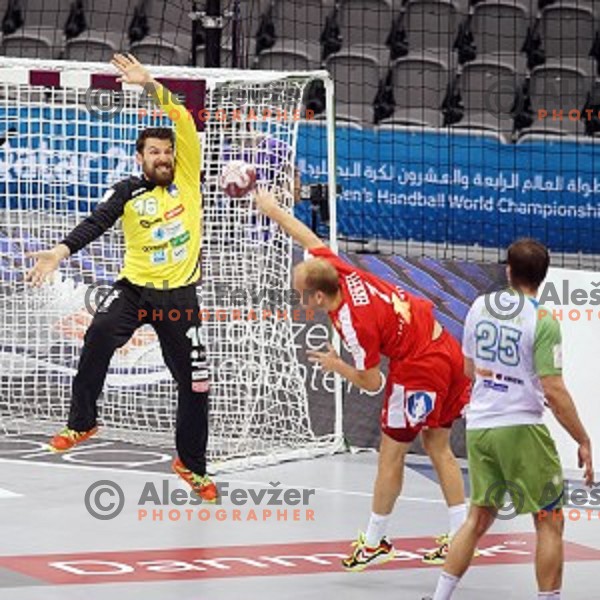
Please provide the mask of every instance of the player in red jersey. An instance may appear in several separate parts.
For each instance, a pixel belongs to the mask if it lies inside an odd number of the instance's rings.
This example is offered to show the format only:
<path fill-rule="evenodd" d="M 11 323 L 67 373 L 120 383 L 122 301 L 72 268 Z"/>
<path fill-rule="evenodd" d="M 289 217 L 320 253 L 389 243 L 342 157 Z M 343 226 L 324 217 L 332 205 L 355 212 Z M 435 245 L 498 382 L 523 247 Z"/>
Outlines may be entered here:
<path fill-rule="evenodd" d="M 371 395 L 386 391 L 381 418 L 382 435 L 371 515 L 366 534 L 360 534 L 352 554 L 342 561 L 347 570 L 361 570 L 372 564 L 385 562 L 394 558 L 394 550 L 385 533 L 389 517 L 402 488 L 404 461 L 412 442 L 421 432 L 423 445 L 435 468 L 449 510 L 450 532 L 438 540 L 439 547 L 425 555 L 424 561 L 433 564 L 443 564 L 451 537 L 460 528 L 466 517 L 463 480 L 459 466 L 450 446 L 450 427 L 459 416 L 468 399 L 469 381 L 464 374 L 461 348 L 455 339 L 435 320 L 432 303 L 428 300 L 411 295 L 387 282 L 341 260 L 303 223 L 279 207 L 273 193 L 260 188 L 255 195 L 257 208 L 276 223 L 313 256 L 294 268 L 294 288 L 299 291 L 306 308 L 326 310 L 353 357 L 354 366 L 344 362 L 330 345 L 328 352 L 311 352 L 310 357 L 327 371 L 336 372 Z M 390 358 L 387 381 L 380 369 L 381 355 Z"/>

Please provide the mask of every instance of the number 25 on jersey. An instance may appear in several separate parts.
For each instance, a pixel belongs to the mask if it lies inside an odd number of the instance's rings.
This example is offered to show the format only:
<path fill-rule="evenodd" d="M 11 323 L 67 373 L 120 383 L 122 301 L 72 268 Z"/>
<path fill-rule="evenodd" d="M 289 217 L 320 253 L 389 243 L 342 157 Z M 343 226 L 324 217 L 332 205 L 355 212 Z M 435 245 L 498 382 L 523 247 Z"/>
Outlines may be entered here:
<path fill-rule="evenodd" d="M 506 366 L 517 366 L 520 362 L 519 344 L 522 334 L 520 330 L 507 326 L 499 326 L 489 321 L 480 321 L 476 327 L 476 355 L 479 359 L 492 362 L 498 362 Z"/>

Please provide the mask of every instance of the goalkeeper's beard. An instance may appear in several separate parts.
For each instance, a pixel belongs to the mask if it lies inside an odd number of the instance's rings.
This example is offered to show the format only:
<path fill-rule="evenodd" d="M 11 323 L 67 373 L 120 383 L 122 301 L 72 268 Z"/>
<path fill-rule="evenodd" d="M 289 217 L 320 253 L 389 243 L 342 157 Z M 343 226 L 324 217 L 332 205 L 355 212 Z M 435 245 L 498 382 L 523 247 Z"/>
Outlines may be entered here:
<path fill-rule="evenodd" d="M 165 187 L 169 186 L 173 182 L 174 176 L 174 168 L 172 164 L 162 163 L 150 165 L 144 164 L 143 167 L 143 172 L 145 177 L 150 181 L 158 186 Z M 168 168 L 161 168 L 166 167 Z"/>

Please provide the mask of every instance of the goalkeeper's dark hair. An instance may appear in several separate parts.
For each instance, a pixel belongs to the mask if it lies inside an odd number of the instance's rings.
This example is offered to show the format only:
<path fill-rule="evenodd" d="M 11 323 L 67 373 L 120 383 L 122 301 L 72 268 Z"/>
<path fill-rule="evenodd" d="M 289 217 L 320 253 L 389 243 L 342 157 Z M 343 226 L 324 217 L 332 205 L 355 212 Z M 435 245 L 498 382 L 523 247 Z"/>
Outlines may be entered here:
<path fill-rule="evenodd" d="M 146 140 L 151 138 L 163 140 L 169 140 L 174 147 L 175 145 L 175 134 L 172 128 L 164 127 L 154 127 L 145 129 L 140 133 L 136 141 L 136 151 L 141 154 L 144 149 Z"/>
<path fill-rule="evenodd" d="M 535 289 L 539 288 L 546 276 L 550 261 L 548 250 L 546 246 L 534 239 L 528 238 L 524 238 L 516 241 L 508 248 L 507 262 L 510 267 L 510 271 L 511 283 L 516 286 L 524 286 Z"/>

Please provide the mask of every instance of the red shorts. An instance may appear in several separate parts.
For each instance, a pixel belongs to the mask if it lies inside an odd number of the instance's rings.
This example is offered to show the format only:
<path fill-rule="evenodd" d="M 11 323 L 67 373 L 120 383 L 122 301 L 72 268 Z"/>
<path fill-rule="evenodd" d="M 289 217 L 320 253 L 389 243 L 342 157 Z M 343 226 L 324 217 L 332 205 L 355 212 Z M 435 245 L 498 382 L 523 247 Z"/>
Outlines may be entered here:
<path fill-rule="evenodd" d="M 440 337 L 431 343 L 425 351 L 420 355 L 397 361 L 390 361 L 389 372 L 386 385 L 385 399 L 381 417 L 381 428 L 386 435 L 399 442 L 412 442 L 423 428 L 450 428 L 454 420 L 460 417 L 464 407 L 469 401 L 470 381 L 464 374 L 464 358 L 459 344 L 447 331 L 443 331 Z"/>

